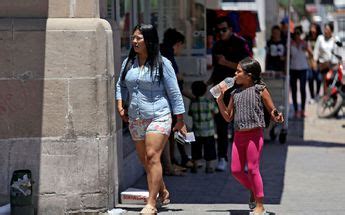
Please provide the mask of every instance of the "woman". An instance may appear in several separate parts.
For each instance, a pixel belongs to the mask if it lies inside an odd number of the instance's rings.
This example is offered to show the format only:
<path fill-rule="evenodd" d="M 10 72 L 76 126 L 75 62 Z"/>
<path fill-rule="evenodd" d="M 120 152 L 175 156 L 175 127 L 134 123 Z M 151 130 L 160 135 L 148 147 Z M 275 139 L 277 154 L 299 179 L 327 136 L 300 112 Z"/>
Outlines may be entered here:
<path fill-rule="evenodd" d="M 308 79 L 310 94 L 312 101 L 311 99 L 312 102 L 316 99 L 318 98 L 320 90 L 321 82 L 321 77 L 317 68 L 317 65 L 313 58 L 313 54 L 309 55 L 308 56 L 308 63 L 310 68 L 309 69 Z M 318 36 L 322 34 L 320 25 L 316 23 L 312 23 L 310 26 L 309 33 L 307 36 L 306 40 L 309 48 L 313 51 L 315 46 L 316 41 L 318 37 Z M 316 81 L 316 89 L 315 91 L 314 84 Z"/>
<path fill-rule="evenodd" d="M 303 27 L 299 26 L 294 29 L 293 39 L 291 43 L 290 53 L 291 57 L 290 66 L 290 82 L 291 92 L 295 114 L 294 116 L 297 118 L 304 118 L 305 116 L 306 89 L 307 71 L 309 67 L 307 59 L 307 53 L 311 54 L 312 52 L 308 47 L 307 43 L 301 37 L 302 32 L 302 28 Z M 299 85 L 301 97 L 301 109 L 302 110 L 298 111 L 297 95 L 297 83 L 298 79 L 300 83 Z"/>
<path fill-rule="evenodd" d="M 325 81 L 325 78 L 326 74 L 332 66 L 333 63 L 333 65 L 337 63 L 336 59 L 333 57 L 332 52 L 335 49 L 336 45 L 336 40 L 334 36 L 333 35 L 333 25 L 332 23 L 328 23 L 324 25 L 324 28 L 323 35 L 319 35 L 316 42 L 313 53 L 314 61 L 318 62 L 318 66 L 323 79 L 323 86 L 324 94 L 327 88 Z"/>
<path fill-rule="evenodd" d="M 184 136 L 187 131 L 183 119 L 183 114 L 185 110 L 182 97 L 178 85 L 175 73 L 170 61 L 160 55 L 159 48 L 159 41 L 157 31 L 152 25 L 141 24 L 135 27 L 132 36 L 132 47 L 128 56 L 123 62 L 121 72 L 116 87 L 117 110 L 122 120 L 129 123 L 129 128 L 132 138 L 136 144 L 136 148 L 139 158 L 145 169 L 147 176 L 149 195 L 146 206 L 142 209 L 141 214 L 156 214 L 157 193 L 162 204 L 166 204 L 170 202 L 169 197 L 169 193 L 165 186 L 162 176 L 162 168 L 160 160 L 161 154 L 170 134 L 172 118 L 171 113 L 178 119 L 172 131 L 180 131 Z M 128 96 L 128 111 L 123 105 Z"/>

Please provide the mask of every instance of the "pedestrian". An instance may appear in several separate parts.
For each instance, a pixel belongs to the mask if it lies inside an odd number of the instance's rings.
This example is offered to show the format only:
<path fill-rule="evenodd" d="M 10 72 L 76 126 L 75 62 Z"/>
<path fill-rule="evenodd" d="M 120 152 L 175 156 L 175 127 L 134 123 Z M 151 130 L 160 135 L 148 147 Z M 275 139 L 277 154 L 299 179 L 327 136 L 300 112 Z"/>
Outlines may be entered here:
<path fill-rule="evenodd" d="M 168 28 L 164 33 L 163 42 L 160 46 L 160 50 L 162 55 L 171 61 L 173 67 L 177 78 L 180 90 L 183 95 L 189 98 L 191 97 L 188 94 L 184 92 L 183 86 L 184 82 L 182 74 L 180 72 L 179 68 L 175 59 L 175 55 L 179 55 L 182 51 L 185 40 L 185 36 L 174 28 Z M 169 143 L 164 150 L 163 156 L 169 156 L 171 160 L 171 169 L 165 172 L 168 175 L 182 175 L 180 171 L 181 170 L 185 169 L 185 167 L 192 168 L 192 163 L 188 157 L 187 152 L 186 154 L 185 146 L 177 143 L 177 148 L 180 154 L 181 162 L 177 162 L 175 155 L 175 145 L 174 136 L 172 133 L 169 138 Z M 173 115 L 173 125 L 176 121 L 176 119 Z M 167 159 L 163 159 L 168 163 Z M 180 165 L 184 167 L 180 167 Z"/>
<path fill-rule="evenodd" d="M 281 31 L 279 26 L 277 25 L 276 25 L 272 27 L 271 32 L 271 38 L 267 41 L 266 50 L 266 71 L 284 72 L 285 70 L 286 47 L 285 44 L 281 38 Z"/>
<path fill-rule="evenodd" d="M 205 173 L 214 173 L 214 162 L 216 159 L 216 151 L 214 135 L 215 134 L 214 119 L 214 115 L 218 113 L 218 109 L 215 104 L 213 100 L 209 100 L 205 95 L 207 89 L 207 85 L 202 81 L 196 81 L 191 84 L 192 92 L 195 97 L 191 102 L 189 108 L 188 114 L 192 117 L 193 125 L 193 131 L 195 135 L 196 141 L 192 143 L 191 147 L 193 164 L 192 172 L 196 174 L 198 166 L 198 161 L 204 158 L 206 162 Z"/>
<path fill-rule="evenodd" d="M 336 47 L 336 39 L 333 34 L 333 28 L 334 30 L 333 22 L 332 24 L 331 22 L 324 25 L 323 34 L 318 36 L 313 52 L 313 56 L 314 60 L 318 63 L 318 68 L 322 76 L 323 87 L 324 95 L 325 93 L 327 88 L 326 79 L 326 74 L 332 66 L 337 64 L 337 59 L 333 56 L 332 51 L 335 51 Z"/>
<path fill-rule="evenodd" d="M 247 43 L 245 39 L 239 36 L 233 32 L 231 23 L 228 17 L 219 17 L 216 21 L 216 31 L 219 35 L 219 40 L 215 42 L 212 50 L 213 70 L 212 74 L 210 78 L 207 83 L 209 84 L 216 85 L 222 81 L 227 77 L 233 77 L 235 73 L 238 62 L 244 58 L 250 56 L 250 51 Z M 215 115 L 216 130 L 217 136 L 217 142 L 218 164 L 216 168 L 217 171 L 224 171 L 226 168 L 227 156 L 229 143 L 228 134 L 229 124 L 224 120 L 220 113 Z M 227 103 L 230 97 L 230 93 L 226 92 L 224 98 Z"/>
<path fill-rule="evenodd" d="M 149 195 L 147 203 L 140 213 L 143 214 L 156 214 L 157 194 L 159 199 L 163 204 L 169 203 L 169 193 L 163 181 L 160 157 L 171 131 L 172 114 L 176 115 L 177 121 L 173 129 L 175 131 L 180 131 L 184 136 L 187 132 L 183 117 L 185 110 L 182 96 L 178 87 L 177 79 L 173 68 L 170 61 L 160 55 L 158 34 L 156 28 L 149 24 L 139 24 L 134 29 L 131 38 L 132 46 L 128 56 L 123 62 L 119 78 L 116 85 L 116 90 L 117 110 L 122 120 L 129 123 L 129 129 L 133 140 L 135 141 L 137 154 L 146 171 Z M 123 105 L 128 98 L 128 110 Z"/>
<path fill-rule="evenodd" d="M 268 214 L 263 205 L 264 192 L 262 179 L 259 168 L 260 162 L 260 158 L 262 151 L 264 142 L 263 133 L 263 128 L 265 127 L 264 112 L 265 107 L 275 122 L 283 122 L 283 115 L 277 112 L 270 95 L 265 85 L 261 80 L 261 68 L 259 63 L 255 60 L 248 57 L 239 62 L 236 72 L 235 81 L 238 87 L 233 91 L 228 105 L 225 105 L 223 98 L 225 93 L 221 91 L 221 96 L 216 99 L 219 107 L 220 112 L 226 121 L 234 121 L 234 127 L 235 131 L 232 149 L 231 164 L 231 170 L 232 174 L 243 186 L 251 192 L 249 204 L 250 208 L 255 210 L 250 214 L 259 215 Z M 245 171 L 245 166 L 247 166 L 247 174 Z"/>
<path fill-rule="evenodd" d="M 293 102 L 294 111 L 294 116 L 297 118 L 303 118 L 307 115 L 305 113 L 306 91 L 307 71 L 309 67 L 307 58 L 307 54 L 312 54 L 311 50 L 308 46 L 305 40 L 301 39 L 302 31 L 302 26 L 298 26 L 294 28 L 293 38 L 291 44 L 290 53 L 291 57 L 290 64 L 290 80 L 291 94 Z M 297 82 L 299 79 L 299 89 L 301 97 L 301 107 L 299 111 L 297 100 Z"/>
<path fill-rule="evenodd" d="M 310 102 L 312 103 L 319 98 L 319 94 L 321 85 L 321 76 L 317 67 L 317 63 L 315 62 L 313 57 L 313 53 L 308 55 L 308 62 L 309 66 L 308 75 L 308 82 L 311 99 Z M 313 51 L 315 46 L 316 41 L 319 35 L 323 34 L 322 33 L 320 25 L 316 23 L 311 23 L 309 33 L 306 38 L 307 43 L 309 48 Z M 316 84 L 316 89 L 315 87 Z"/>

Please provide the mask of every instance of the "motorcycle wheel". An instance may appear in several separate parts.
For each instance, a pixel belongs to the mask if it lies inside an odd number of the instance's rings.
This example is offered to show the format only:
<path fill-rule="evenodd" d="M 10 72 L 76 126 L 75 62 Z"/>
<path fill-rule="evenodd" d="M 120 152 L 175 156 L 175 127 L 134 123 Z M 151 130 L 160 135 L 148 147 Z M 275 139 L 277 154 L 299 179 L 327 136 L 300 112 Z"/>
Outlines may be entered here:
<path fill-rule="evenodd" d="M 319 118 L 330 118 L 336 115 L 339 111 L 342 105 L 343 101 L 343 99 L 339 92 L 337 94 L 329 96 L 327 95 L 323 96 L 320 100 L 317 105 L 317 114 Z"/>

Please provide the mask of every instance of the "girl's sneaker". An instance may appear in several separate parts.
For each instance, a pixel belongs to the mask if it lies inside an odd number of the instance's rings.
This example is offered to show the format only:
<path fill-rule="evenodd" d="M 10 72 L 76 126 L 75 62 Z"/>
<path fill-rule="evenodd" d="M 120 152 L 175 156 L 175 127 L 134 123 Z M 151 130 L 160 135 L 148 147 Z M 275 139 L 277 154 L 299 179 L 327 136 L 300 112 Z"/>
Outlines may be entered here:
<path fill-rule="evenodd" d="M 250 210 L 253 210 L 256 206 L 256 202 L 252 192 L 250 192 L 249 202 L 248 203 Z"/>

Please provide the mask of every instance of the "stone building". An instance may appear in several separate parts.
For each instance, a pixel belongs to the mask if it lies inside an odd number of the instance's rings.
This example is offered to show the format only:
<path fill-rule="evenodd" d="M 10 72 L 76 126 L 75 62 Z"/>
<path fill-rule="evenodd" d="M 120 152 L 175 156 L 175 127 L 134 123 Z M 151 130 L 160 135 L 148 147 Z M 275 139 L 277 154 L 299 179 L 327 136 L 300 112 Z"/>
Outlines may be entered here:
<path fill-rule="evenodd" d="M 34 200 L 38 214 L 63 214 L 67 212 L 90 211 L 100 211 L 112 208 L 117 201 L 118 186 L 119 182 L 117 165 L 118 161 L 116 139 L 117 124 L 115 120 L 113 86 L 114 60 L 118 62 L 121 58 L 114 56 L 113 41 L 117 40 L 110 23 L 101 17 L 106 17 L 106 0 L 0 0 L 0 174 L 0 205 L 9 202 L 9 185 L 13 171 L 19 169 L 31 169 L 34 182 Z"/>

